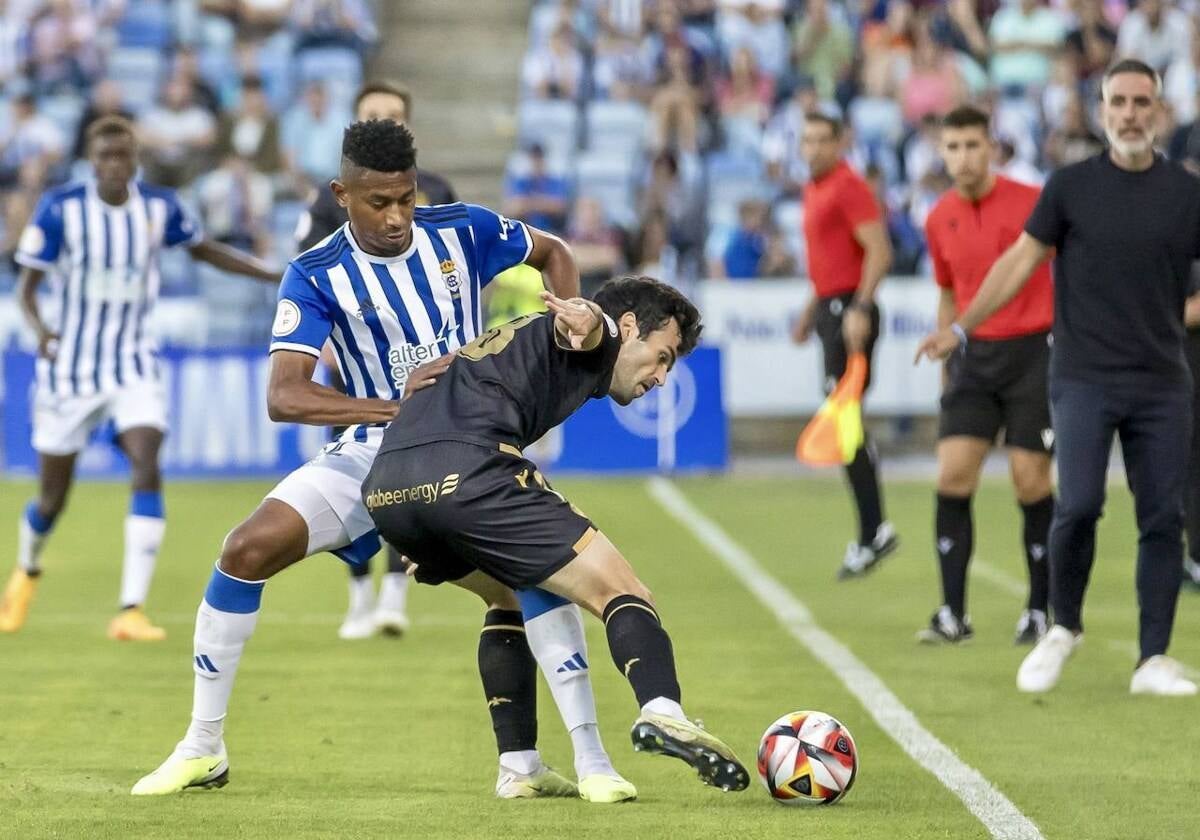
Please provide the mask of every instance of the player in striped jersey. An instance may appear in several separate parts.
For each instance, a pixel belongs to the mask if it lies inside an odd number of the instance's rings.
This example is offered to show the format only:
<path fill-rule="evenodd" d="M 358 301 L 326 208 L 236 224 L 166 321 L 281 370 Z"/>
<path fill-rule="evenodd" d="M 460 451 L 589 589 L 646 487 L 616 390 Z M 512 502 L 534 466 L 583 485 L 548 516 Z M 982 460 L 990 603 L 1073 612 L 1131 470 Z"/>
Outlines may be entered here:
<path fill-rule="evenodd" d="M 345 132 L 340 178 L 331 185 L 351 221 L 289 265 L 281 287 L 271 346 L 268 406 L 273 420 L 349 428 L 312 461 L 283 479 L 252 515 L 227 536 L 197 617 L 194 652 L 195 686 L 192 721 L 183 740 L 160 767 L 133 786 L 134 795 L 168 794 L 190 787 L 219 787 L 227 780 L 228 762 L 222 725 L 241 654 L 255 627 L 265 580 L 306 557 L 327 550 L 350 562 L 361 562 L 377 552 L 380 541 L 361 497 L 361 486 L 401 398 L 432 384 L 449 363 L 451 354 L 481 334 L 481 291 L 492 276 L 521 262 L 539 269 L 555 294 L 578 295 L 579 277 L 571 252 L 561 240 L 481 207 L 459 204 L 416 208 L 416 151 L 408 128 L 388 120 L 352 124 Z M 501 758 L 496 794 L 504 798 L 577 795 L 596 803 L 635 798 L 636 790 L 616 773 L 599 739 L 580 612 L 563 599 L 534 589 L 520 601 L 513 591 L 496 584 L 474 590 L 489 606 L 479 644 L 479 666 Z M 536 748 L 536 668 L 540 663 L 575 747 L 578 788 L 545 766 Z M 346 394 L 312 381 L 321 348 L 331 339 Z"/>
<path fill-rule="evenodd" d="M 120 117 L 105 117 L 92 124 L 86 133 L 93 178 L 47 191 L 21 237 L 16 259 L 22 266 L 19 297 L 24 315 L 37 336 L 39 353 L 33 423 L 33 446 L 39 453 L 39 492 L 20 518 L 17 565 L 0 600 L 0 632 L 14 632 L 23 625 L 40 572 L 39 555 L 70 490 L 77 456 L 96 427 L 107 418 L 114 420 L 119 442 L 132 467 L 132 499 L 125 525 L 125 548 L 118 614 L 108 626 L 109 638 L 125 640 L 162 640 L 166 632 L 150 623 L 141 609 L 148 592 L 165 527 L 158 456 L 167 424 L 165 398 L 156 360 L 156 342 L 150 323 L 161 283 L 157 256 L 163 247 L 186 247 L 193 257 L 225 270 L 276 283 L 279 273 L 253 257 L 207 239 L 171 191 L 135 180 L 137 148 L 131 124 Z M 35 292 L 49 274 L 52 316 L 44 318 Z"/>

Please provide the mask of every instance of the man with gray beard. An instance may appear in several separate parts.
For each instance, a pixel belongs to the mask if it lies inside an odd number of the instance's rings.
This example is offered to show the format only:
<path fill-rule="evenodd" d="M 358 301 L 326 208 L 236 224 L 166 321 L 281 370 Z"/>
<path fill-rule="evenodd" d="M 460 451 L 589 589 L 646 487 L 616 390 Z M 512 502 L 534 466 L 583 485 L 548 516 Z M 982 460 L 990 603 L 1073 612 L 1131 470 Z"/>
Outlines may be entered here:
<path fill-rule="evenodd" d="M 1136 581 L 1140 614 L 1140 656 L 1129 687 L 1132 693 L 1170 696 L 1195 695 L 1198 687 L 1167 654 L 1182 574 L 1182 511 L 1192 419 L 1192 377 L 1185 360 L 1184 304 L 1188 294 L 1192 261 L 1200 257 L 1200 183 L 1180 166 L 1154 153 L 1154 134 L 1162 109 L 1162 82 L 1150 65 L 1128 58 L 1108 69 L 1102 84 L 1103 124 L 1110 148 L 1104 153 L 1056 171 L 1047 184 L 1020 237 L 992 267 L 970 306 L 951 325 L 923 339 L 917 355 L 939 360 L 966 346 L 973 329 L 1017 294 L 1043 260 L 1056 250 L 1053 346 L 1049 372 L 1049 392 L 1059 472 L 1059 496 L 1049 540 L 1053 626 L 1024 660 L 1016 676 L 1019 691 L 1042 693 L 1056 686 L 1064 664 L 1082 638 L 1082 604 L 1095 555 L 1095 531 L 1105 498 L 1106 475 L 1113 434 L 1119 435 L 1139 531 Z"/>

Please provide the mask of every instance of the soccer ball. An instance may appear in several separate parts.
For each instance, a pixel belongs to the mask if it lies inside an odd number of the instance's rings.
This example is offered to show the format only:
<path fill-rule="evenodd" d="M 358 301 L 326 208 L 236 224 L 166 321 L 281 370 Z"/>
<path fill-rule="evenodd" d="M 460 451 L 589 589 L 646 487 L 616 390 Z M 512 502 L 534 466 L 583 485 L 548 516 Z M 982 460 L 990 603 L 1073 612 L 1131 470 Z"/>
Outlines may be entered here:
<path fill-rule="evenodd" d="M 853 738 L 846 727 L 830 715 L 815 711 L 798 711 L 783 716 L 770 725 L 761 739 L 757 763 L 760 777 L 773 799 L 781 804 L 831 804 L 843 798 L 853 784 L 857 768 L 857 751 Z"/>

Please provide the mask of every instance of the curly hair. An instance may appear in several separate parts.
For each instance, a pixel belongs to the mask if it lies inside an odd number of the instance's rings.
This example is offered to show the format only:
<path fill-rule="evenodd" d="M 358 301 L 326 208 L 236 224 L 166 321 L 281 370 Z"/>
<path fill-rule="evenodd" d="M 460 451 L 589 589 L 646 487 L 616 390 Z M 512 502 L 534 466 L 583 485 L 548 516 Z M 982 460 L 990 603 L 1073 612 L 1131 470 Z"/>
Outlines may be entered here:
<path fill-rule="evenodd" d="M 406 171 L 415 167 L 417 153 L 412 133 L 403 125 L 385 120 L 373 120 L 351 124 L 346 128 L 343 135 L 342 152 L 343 160 L 361 168 L 382 172 L 397 172 Z"/>
<path fill-rule="evenodd" d="M 647 276 L 627 276 L 609 280 L 595 294 L 593 299 L 608 316 L 616 320 L 628 311 L 634 314 L 640 334 L 644 338 L 653 331 L 664 328 L 672 318 L 677 322 L 681 336 L 679 356 L 689 354 L 696 346 L 702 331 L 701 316 L 695 305 L 675 288 Z"/>

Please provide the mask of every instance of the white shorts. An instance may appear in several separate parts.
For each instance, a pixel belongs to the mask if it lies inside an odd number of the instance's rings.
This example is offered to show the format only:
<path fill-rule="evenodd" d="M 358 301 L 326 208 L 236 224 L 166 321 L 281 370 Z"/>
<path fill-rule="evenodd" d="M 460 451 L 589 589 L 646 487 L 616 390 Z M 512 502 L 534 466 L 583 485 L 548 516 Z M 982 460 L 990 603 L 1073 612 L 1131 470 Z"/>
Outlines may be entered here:
<path fill-rule="evenodd" d="M 165 390 L 161 381 L 144 378 L 113 390 L 86 396 L 61 397 L 37 389 L 34 400 L 32 445 L 35 450 L 46 455 L 67 455 L 77 453 L 84 449 L 92 432 L 109 418 L 114 421 L 118 434 L 133 428 L 146 427 L 167 431 L 167 408 Z"/>
<path fill-rule="evenodd" d="M 339 440 L 326 445 L 316 457 L 281 480 L 266 497 L 286 503 L 300 514 L 308 526 L 309 538 L 306 557 L 326 550 L 353 565 L 363 565 L 380 550 L 381 542 L 362 499 L 361 488 L 380 445 L 378 439 L 369 442 Z"/>

